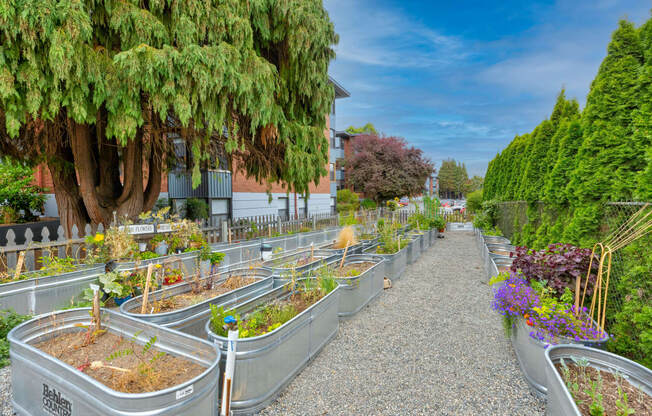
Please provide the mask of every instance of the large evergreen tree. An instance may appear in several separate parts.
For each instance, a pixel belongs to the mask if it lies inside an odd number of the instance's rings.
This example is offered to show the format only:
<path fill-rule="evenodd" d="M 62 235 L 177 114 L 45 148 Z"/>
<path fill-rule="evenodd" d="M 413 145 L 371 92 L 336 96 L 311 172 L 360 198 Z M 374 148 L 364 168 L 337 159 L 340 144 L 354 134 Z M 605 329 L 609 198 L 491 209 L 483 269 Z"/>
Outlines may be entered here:
<path fill-rule="evenodd" d="M 323 132 L 334 93 L 328 81 L 327 70 L 337 38 L 321 0 L 181 1 L 118 1 L 0 0 L 0 151 L 33 162 L 45 162 L 52 173 L 56 198 L 63 225 L 110 222 L 113 211 L 132 217 L 152 206 L 158 196 L 166 160 L 172 157 L 172 137 L 184 140 L 193 153 L 193 182 L 198 183 L 200 164 L 220 152 L 238 157 L 238 167 L 259 180 L 280 181 L 300 193 L 307 192 L 309 183 L 324 176 L 328 144 Z"/>

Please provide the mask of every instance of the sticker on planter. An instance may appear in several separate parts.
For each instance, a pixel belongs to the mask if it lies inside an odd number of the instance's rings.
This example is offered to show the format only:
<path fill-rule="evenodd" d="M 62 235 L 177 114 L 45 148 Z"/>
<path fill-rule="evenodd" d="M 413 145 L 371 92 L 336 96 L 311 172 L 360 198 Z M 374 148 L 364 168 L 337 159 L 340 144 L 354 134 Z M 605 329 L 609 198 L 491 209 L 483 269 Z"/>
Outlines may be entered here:
<path fill-rule="evenodd" d="M 182 399 L 183 398 L 187 396 L 192 394 L 194 390 L 192 383 L 191 385 L 190 385 L 183 389 L 176 391 L 176 400 Z"/>
<path fill-rule="evenodd" d="M 70 416 L 72 413 L 72 403 L 61 392 L 56 390 L 56 388 L 50 388 L 47 384 L 43 383 L 42 402 L 44 411 L 49 414 L 59 416 Z"/>

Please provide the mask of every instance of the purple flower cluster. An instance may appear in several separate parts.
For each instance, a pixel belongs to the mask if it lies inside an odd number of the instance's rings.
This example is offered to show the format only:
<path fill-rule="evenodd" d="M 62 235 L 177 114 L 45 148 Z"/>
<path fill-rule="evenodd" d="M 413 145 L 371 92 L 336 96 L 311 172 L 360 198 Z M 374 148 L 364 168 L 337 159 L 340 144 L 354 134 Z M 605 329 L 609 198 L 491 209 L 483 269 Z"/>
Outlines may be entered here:
<path fill-rule="evenodd" d="M 492 308 L 502 315 L 511 318 L 523 318 L 526 324 L 534 329 L 529 334 L 534 339 L 550 344 L 555 344 L 562 338 L 570 339 L 578 342 L 591 340 L 593 341 L 602 339 L 602 332 L 587 318 L 577 318 L 574 314 L 574 307 L 549 297 L 542 299 L 521 275 L 512 272 L 499 289 L 495 290 Z M 582 308 L 580 316 L 587 317 L 586 308 Z"/>
<path fill-rule="evenodd" d="M 540 300 L 534 290 L 529 286 L 527 281 L 515 273 L 510 273 L 509 278 L 505 280 L 503 285 L 499 289 L 495 291 L 492 308 L 502 315 L 507 315 L 512 317 L 523 316 L 532 312 L 532 308 L 540 306 Z"/>

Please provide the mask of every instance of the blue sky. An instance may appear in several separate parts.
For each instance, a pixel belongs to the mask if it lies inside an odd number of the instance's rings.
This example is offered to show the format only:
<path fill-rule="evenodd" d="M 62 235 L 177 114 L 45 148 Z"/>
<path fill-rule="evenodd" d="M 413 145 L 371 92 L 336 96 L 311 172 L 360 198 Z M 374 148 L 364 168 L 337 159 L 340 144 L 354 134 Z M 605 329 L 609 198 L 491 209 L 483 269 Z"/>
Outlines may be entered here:
<path fill-rule="evenodd" d="M 331 65 L 330 74 L 352 93 L 352 97 L 337 102 L 337 128 L 341 130 L 351 125 L 361 125 L 371 122 L 384 134 L 404 137 L 413 145 L 420 148 L 439 166 L 442 159 L 452 157 L 465 162 L 470 174 L 484 175 L 488 162 L 517 135 L 530 131 L 551 113 L 557 93 L 563 88 L 583 106 L 591 83 L 605 54 L 611 34 L 622 17 L 639 25 L 649 18 L 652 0 L 475 1 L 323 0 L 340 38 L 336 59 Z"/>

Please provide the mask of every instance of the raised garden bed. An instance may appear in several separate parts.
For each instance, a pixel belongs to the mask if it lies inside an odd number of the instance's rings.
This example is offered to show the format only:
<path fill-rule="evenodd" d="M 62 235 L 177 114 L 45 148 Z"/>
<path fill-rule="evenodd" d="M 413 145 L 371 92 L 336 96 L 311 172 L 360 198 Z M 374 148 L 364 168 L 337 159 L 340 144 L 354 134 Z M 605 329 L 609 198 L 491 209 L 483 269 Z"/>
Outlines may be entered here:
<path fill-rule="evenodd" d="M 210 305 L 214 305 L 228 307 L 235 304 L 255 297 L 271 289 L 273 285 L 272 274 L 270 270 L 256 269 L 236 269 L 224 272 L 195 281 L 187 281 L 181 284 L 150 293 L 146 313 L 140 314 L 143 299 L 142 295 L 132 299 L 121 305 L 120 312 L 126 315 L 150 323 L 173 329 L 202 338 L 205 337 L 204 325 L 210 314 Z"/>
<path fill-rule="evenodd" d="M 173 254 L 144 260 L 122 261 L 117 261 L 112 263 L 113 270 L 122 271 L 133 270 L 139 267 L 145 267 L 151 264 L 171 264 L 181 262 L 185 273 L 192 274 L 198 272 L 199 262 L 198 258 L 200 251 L 198 250 L 194 250 L 192 251 L 184 252 L 177 254 Z"/>
<path fill-rule="evenodd" d="M 66 306 L 72 299 L 78 297 L 79 293 L 98 278 L 105 270 L 104 263 L 94 265 L 79 265 L 75 271 L 68 272 L 55 275 L 44 275 L 42 271 L 29 272 L 21 274 L 21 280 L 0 284 L 0 310 L 11 309 L 22 315 L 31 315 L 51 312 Z"/>
<path fill-rule="evenodd" d="M 415 262 L 419 258 L 421 254 L 421 240 L 422 236 L 418 235 L 410 235 L 409 238 L 409 242 L 407 246 L 407 264 L 411 264 Z"/>
<path fill-rule="evenodd" d="M 621 415 L 652 415 L 652 371 L 630 360 L 608 352 L 576 345 L 558 345 L 548 349 L 545 354 L 545 369 L 548 389 L 546 410 L 548 415 L 587 416 L 592 414 Z M 595 413 L 591 413 L 592 406 Z M 598 413 L 601 409 L 605 413 Z"/>
<path fill-rule="evenodd" d="M 103 332 L 90 333 L 87 329 L 91 324 L 90 309 L 82 308 L 42 315 L 16 327 L 8 335 L 11 350 L 13 395 L 12 403 L 18 414 L 41 415 L 86 415 L 131 414 L 180 415 L 215 414 L 215 402 L 219 381 L 219 365 L 220 353 L 208 342 L 160 327 L 151 326 L 143 322 L 106 310 L 101 311 Z"/>
<path fill-rule="evenodd" d="M 275 399 L 283 389 L 327 343 L 337 332 L 339 325 L 338 311 L 340 290 L 338 286 L 310 306 L 304 302 L 296 307 L 308 307 L 281 325 L 275 324 L 269 327 L 270 321 L 257 312 L 273 306 L 280 308 L 294 296 L 287 283 L 256 298 L 235 307 L 235 311 L 229 312 L 239 316 L 243 326 L 252 333 L 244 334 L 242 329 L 237 345 L 237 350 L 231 407 L 233 414 L 251 414 L 260 411 Z M 227 349 L 227 338 L 214 332 L 213 320 L 220 320 L 222 316 L 215 316 L 205 325 L 209 340 L 219 347 L 225 357 Z M 257 332 L 248 325 L 253 314 L 265 321 L 263 327 L 255 326 L 264 332 L 263 335 L 243 337 Z M 222 322 L 214 322 L 221 329 Z M 306 279 L 297 281 L 300 286 Z"/>
<path fill-rule="evenodd" d="M 302 251 L 287 255 L 263 262 L 261 267 L 271 269 L 275 276 L 287 277 L 290 273 L 295 273 L 298 275 L 302 275 L 323 263 L 327 263 L 337 257 L 337 254 L 327 251 L 323 251 L 316 249 Z"/>
<path fill-rule="evenodd" d="M 341 287 L 339 311 L 338 315 L 341 317 L 349 317 L 355 314 L 375 298 L 383 291 L 385 270 L 385 260 L 382 256 L 366 255 L 353 255 L 345 259 L 343 267 L 340 269 L 340 261 L 336 260 L 329 265 Z"/>
<path fill-rule="evenodd" d="M 526 325 L 525 319 L 521 318 L 517 318 L 512 334 L 511 341 L 521 369 L 526 380 L 535 394 L 543 399 L 546 395 L 547 391 L 547 385 L 545 365 L 545 350 L 550 347 L 548 342 L 537 340 L 530 336 L 531 328 Z M 576 344 L 594 347 L 603 345 L 609 338 L 606 334 L 599 340 L 590 340 L 578 341 L 568 338 L 557 338 L 556 344 Z"/>
<path fill-rule="evenodd" d="M 345 248 L 335 248 L 335 243 L 330 242 L 323 245 L 319 246 L 319 250 L 324 250 L 330 252 L 335 255 L 343 255 Z M 358 253 L 362 251 L 363 245 L 360 241 L 348 247 L 347 254 L 353 254 Z"/>
<path fill-rule="evenodd" d="M 407 265 L 407 247 L 403 248 L 399 251 L 393 254 L 385 254 L 377 253 L 377 250 L 380 244 L 377 244 L 362 251 L 362 254 L 367 255 L 372 255 L 381 257 L 386 260 L 385 267 L 385 277 L 386 277 L 392 280 L 399 280 Z"/>

